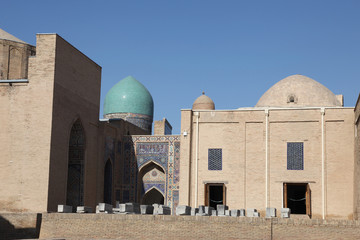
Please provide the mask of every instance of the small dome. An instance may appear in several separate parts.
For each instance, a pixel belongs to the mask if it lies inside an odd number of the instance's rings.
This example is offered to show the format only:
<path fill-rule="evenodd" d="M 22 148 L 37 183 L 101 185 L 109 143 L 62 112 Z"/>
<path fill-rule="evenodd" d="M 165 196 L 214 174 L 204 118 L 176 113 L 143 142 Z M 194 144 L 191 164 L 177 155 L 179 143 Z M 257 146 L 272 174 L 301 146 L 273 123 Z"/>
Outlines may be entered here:
<path fill-rule="evenodd" d="M 195 100 L 192 107 L 193 110 L 215 110 L 215 105 L 211 98 L 210 98 L 204 94 L 206 93 L 203 92 L 202 95 Z"/>
<path fill-rule="evenodd" d="M 104 107 L 104 115 L 116 113 L 131 113 L 142 114 L 147 115 L 152 117 L 154 108 L 153 99 L 151 95 L 147 89 L 141 83 L 131 76 L 128 76 L 120 81 L 110 89 L 105 98 Z"/>
<path fill-rule="evenodd" d="M 280 81 L 274 85 L 264 93 L 258 102 L 255 107 L 319 107 L 342 106 L 336 95 L 323 85 L 316 81 L 308 77 L 301 75 L 296 74 L 285 78 Z"/>

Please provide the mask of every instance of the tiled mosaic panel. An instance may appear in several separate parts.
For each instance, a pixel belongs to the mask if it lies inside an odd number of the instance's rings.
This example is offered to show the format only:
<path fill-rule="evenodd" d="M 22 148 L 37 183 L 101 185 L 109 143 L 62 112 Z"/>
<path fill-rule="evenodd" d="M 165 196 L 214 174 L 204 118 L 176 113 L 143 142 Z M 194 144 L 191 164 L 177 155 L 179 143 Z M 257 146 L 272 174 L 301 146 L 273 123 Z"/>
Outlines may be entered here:
<path fill-rule="evenodd" d="M 124 162 L 124 173 L 129 172 L 130 174 L 128 183 L 123 183 L 123 190 L 128 189 L 128 195 L 124 191 L 122 201 L 126 202 L 129 195 L 128 201 L 136 201 L 136 188 L 137 186 L 136 181 L 139 167 L 143 166 L 151 161 L 155 162 L 162 166 L 165 171 L 166 180 L 164 187 L 164 195 L 165 205 L 169 206 L 174 209 L 178 205 L 173 205 L 178 203 L 178 199 L 180 159 L 180 136 L 169 135 L 171 136 L 146 136 L 124 137 L 123 143 L 125 156 Z M 144 185 L 144 188 L 148 188 L 149 186 Z M 163 188 L 159 184 L 158 188 Z M 136 148 L 136 156 L 134 150 Z"/>
<path fill-rule="evenodd" d="M 303 152 L 303 142 L 288 142 L 287 145 L 287 170 L 302 170 L 304 169 Z"/>
<path fill-rule="evenodd" d="M 160 143 L 154 142 L 146 142 L 144 143 L 137 143 L 136 146 L 136 153 L 138 168 L 145 164 L 149 161 L 153 161 L 159 164 L 166 169 L 167 167 L 169 143 L 165 142 Z"/>
<path fill-rule="evenodd" d="M 222 149 L 208 149 L 208 170 L 222 170 Z"/>
<path fill-rule="evenodd" d="M 176 185 L 177 185 L 177 190 L 178 188 L 179 179 L 180 173 L 180 142 L 174 142 L 174 165 L 173 184 Z"/>
<path fill-rule="evenodd" d="M 143 183 L 144 185 L 143 190 L 143 194 L 150 190 L 150 189 L 155 188 L 160 191 L 164 196 L 165 194 L 165 185 L 166 177 L 164 173 L 159 170 L 155 168 L 146 173 L 143 177 Z"/>

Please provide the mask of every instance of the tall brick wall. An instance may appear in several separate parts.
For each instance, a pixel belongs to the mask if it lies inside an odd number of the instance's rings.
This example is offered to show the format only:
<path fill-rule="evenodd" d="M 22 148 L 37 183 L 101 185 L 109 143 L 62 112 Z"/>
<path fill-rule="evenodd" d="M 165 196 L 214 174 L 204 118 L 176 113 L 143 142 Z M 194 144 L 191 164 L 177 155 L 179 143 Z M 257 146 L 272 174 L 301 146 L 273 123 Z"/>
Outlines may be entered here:
<path fill-rule="evenodd" d="M 107 239 L 111 238 L 124 239 L 357 239 L 360 234 L 360 221 L 338 220 L 319 220 L 297 219 L 276 219 L 252 218 L 210 217 L 175 216 L 129 215 L 85 214 L 63 214 L 51 213 L 49 214 L 43 214 L 42 224 L 40 234 L 40 238 L 72 238 L 77 239 L 94 238 Z"/>
<path fill-rule="evenodd" d="M 355 120 L 354 118 L 355 126 L 355 132 L 354 151 L 354 155 L 355 159 L 354 164 L 354 217 L 355 219 L 359 219 L 360 213 L 360 94 L 359 96 L 354 110 L 355 116 Z"/>

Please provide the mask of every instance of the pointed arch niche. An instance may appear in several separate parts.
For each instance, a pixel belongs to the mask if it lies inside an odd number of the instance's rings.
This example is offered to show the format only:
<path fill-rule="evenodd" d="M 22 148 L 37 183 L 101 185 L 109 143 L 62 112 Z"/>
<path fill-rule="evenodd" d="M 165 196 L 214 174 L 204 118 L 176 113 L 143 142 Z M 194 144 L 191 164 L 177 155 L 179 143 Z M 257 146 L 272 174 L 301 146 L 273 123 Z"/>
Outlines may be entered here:
<path fill-rule="evenodd" d="M 145 165 L 140 169 L 138 177 L 139 177 L 138 186 L 139 191 L 138 196 L 139 196 L 139 200 L 142 204 L 151 205 L 155 203 L 161 204 L 165 204 L 165 199 L 166 191 L 165 193 L 166 185 L 166 179 L 165 170 L 159 165 L 152 161 L 151 161 Z"/>
<path fill-rule="evenodd" d="M 113 173 L 112 164 L 109 158 L 105 164 L 104 173 L 104 203 L 112 204 L 112 171 Z"/>
<path fill-rule="evenodd" d="M 68 161 L 67 191 L 67 197 L 66 204 L 75 207 L 84 205 L 84 201 L 83 197 L 84 193 L 84 164 L 85 142 L 85 136 L 83 127 L 80 118 L 74 122 L 71 129 L 69 142 Z"/>

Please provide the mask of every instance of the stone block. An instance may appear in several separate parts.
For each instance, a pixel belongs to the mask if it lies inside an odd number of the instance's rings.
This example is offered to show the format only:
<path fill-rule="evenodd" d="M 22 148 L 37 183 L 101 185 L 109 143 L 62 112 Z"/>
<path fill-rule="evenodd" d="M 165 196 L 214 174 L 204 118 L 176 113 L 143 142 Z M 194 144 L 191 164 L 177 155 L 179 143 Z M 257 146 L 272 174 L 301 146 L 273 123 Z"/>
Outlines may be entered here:
<path fill-rule="evenodd" d="M 191 207 L 184 205 L 179 205 L 181 206 L 177 206 L 176 209 L 176 215 L 190 215 L 191 213 Z"/>
<path fill-rule="evenodd" d="M 240 209 L 240 217 L 245 217 L 246 216 L 245 213 L 245 209 Z"/>
<path fill-rule="evenodd" d="M 216 210 L 214 208 L 209 206 L 205 206 L 205 213 L 206 215 L 211 216 L 212 212 L 212 210 Z"/>
<path fill-rule="evenodd" d="M 281 218 L 290 218 L 291 210 L 290 208 L 281 208 Z"/>
<path fill-rule="evenodd" d="M 155 211 L 153 214 L 156 215 L 171 215 L 171 211 L 170 207 L 162 205 L 159 205 L 156 213 Z"/>
<path fill-rule="evenodd" d="M 140 214 L 140 205 L 137 203 L 125 203 L 123 204 L 119 204 L 119 213 L 136 214 Z"/>
<path fill-rule="evenodd" d="M 73 208 L 72 206 L 64 205 L 58 205 L 57 212 L 60 213 L 72 213 Z"/>
<path fill-rule="evenodd" d="M 158 207 L 159 209 L 160 204 L 153 204 L 152 206 L 154 207 L 153 212 L 154 216 L 158 211 Z"/>
<path fill-rule="evenodd" d="M 212 216 L 217 216 L 218 215 L 217 210 L 212 210 L 211 215 Z"/>
<path fill-rule="evenodd" d="M 240 215 L 240 210 L 236 209 L 232 209 L 230 212 L 230 215 L 233 217 L 239 217 Z"/>
<path fill-rule="evenodd" d="M 103 203 L 99 203 L 98 206 L 98 211 L 104 213 L 112 213 L 113 211 L 113 206 L 111 204 Z"/>
<path fill-rule="evenodd" d="M 246 212 L 246 216 L 249 217 L 254 217 L 254 216 L 257 211 L 257 209 L 252 208 L 248 208 Z"/>
<path fill-rule="evenodd" d="M 228 210 L 228 206 L 219 204 L 217 206 L 217 212 L 219 216 L 224 215 L 225 215 L 225 211 Z"/>
<path fill-rule="evenodd" d="M 199 208 L 191 208 L 191 216 L 197 216 L 195 215 L 199 212 Z"/>
<path fill-rule="evenodd" d="M 92 209 L 91 207 L 83 206 L 78 206 L 77 209 L 77 211 L 75 212 L 80 213 L 92 213 Z"/>
<path fill-rule="evenodd" d="M 225 216 L 230 216 L 231 212 L 230 214 L 230 210 L 225 210 Z"/>
<path fill-rule="evenodd" d="M 208 216 L 210 215 L 206 213 L 205 210 L 206 207 L 202 205 L 201 206 L 200 204 L 198 213 L 196 213 L 196 216 Z"/>
<path fill-rule="evenodd" d="M 267 208 L 266 209 L 266 218 L 271 218 L 276 217 L 276 208 L 273 208 L 269 207 Z"/>
<path fill-rule="evenodd" d="M 153 214 L 154 210 L 154 206 L 150 205 L 140 205 L 140 210 L 141 214 Z"/>

